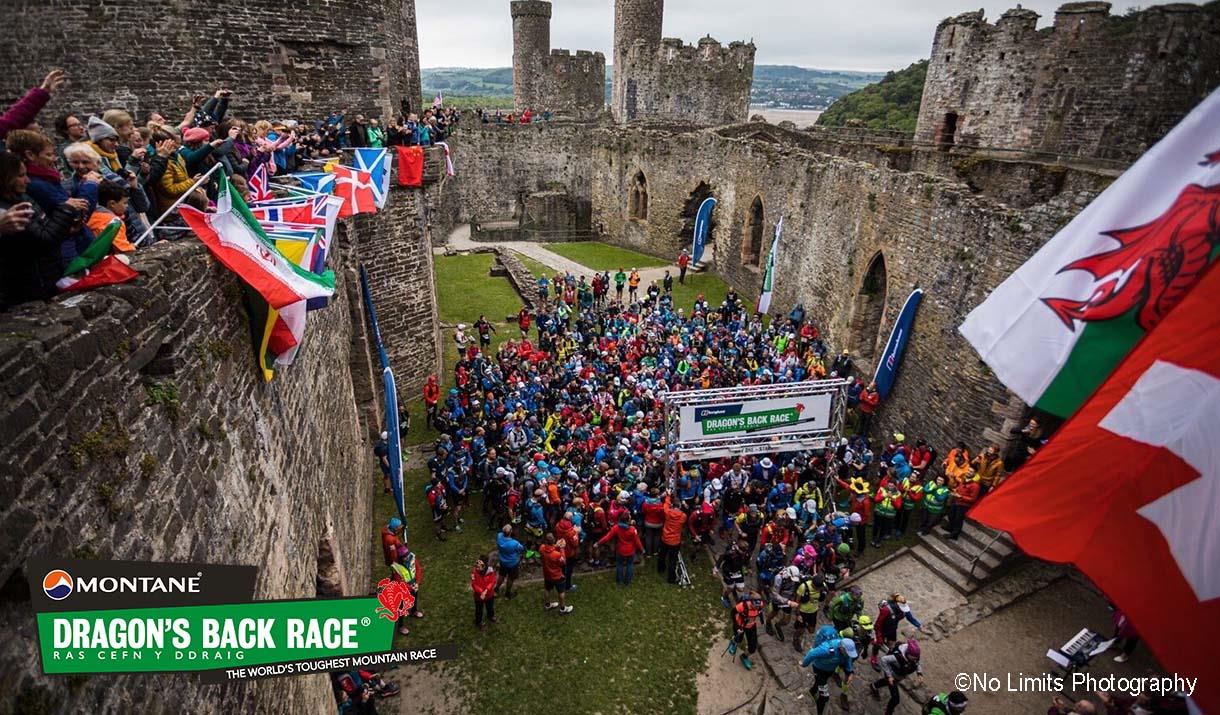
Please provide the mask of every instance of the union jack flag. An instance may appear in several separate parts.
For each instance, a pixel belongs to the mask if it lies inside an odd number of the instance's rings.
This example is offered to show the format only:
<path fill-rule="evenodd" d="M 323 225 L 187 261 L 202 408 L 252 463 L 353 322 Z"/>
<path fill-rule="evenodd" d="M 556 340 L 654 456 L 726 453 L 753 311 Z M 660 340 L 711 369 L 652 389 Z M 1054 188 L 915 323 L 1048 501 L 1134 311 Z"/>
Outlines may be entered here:
<path fill-rule="evenodd" d="M 251 174 L 248 180 L 248 185 L 252 202 L 263 201 L 273 197 L 270 188 L 269 177 L 267 171 L 267 163 L 265 162 L 260 164 Z"/>

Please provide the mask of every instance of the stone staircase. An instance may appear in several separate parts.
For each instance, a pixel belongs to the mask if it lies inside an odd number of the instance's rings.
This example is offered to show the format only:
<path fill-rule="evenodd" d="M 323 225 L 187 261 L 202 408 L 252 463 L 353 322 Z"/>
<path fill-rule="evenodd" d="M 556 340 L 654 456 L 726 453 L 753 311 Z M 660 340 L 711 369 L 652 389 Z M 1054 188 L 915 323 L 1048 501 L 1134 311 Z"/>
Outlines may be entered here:
<path fill-rule="evenodd" d="M 921 536 L 919 542 L 910 548 L 911 555 L 933 571 L 964 595 L 969 595 L 1019 561 L 1023 556 L 1006 533 L 996 531 L 967 520 L 958 540 L 949 539 L 940 525 L 927 535 Z"/>

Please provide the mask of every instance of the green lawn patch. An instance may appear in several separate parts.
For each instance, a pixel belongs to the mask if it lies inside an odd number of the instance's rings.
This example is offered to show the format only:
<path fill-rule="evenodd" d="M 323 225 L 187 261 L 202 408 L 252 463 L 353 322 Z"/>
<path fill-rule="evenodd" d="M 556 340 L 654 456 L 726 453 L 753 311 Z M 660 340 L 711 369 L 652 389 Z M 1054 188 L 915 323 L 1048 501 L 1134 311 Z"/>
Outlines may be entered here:
<path fill-rule="evenodd" d="M 550 277 L 555 273 L 555 269 L 544 264 L 517 251 L 513 251 L 514 254 L 533 275 L 536 278 L 544 274 Z"/>
<path fill-rule="evenodd" d="M 580 242 L 550 243 L 543 245 L 546 249 L 596 271 L 608 270 L 612 273 L 621 267 L 628 272 L 633 268 L 661 267 L 671 265 L 676 256 L 672 259 L 659 258 L 616 246 L 595 241 Z"/>
<path fill-rule="evenodd" d="M 431 533 L 430 514 L 423 496 L 426 470 L 411 470 L 405 477 L 409 543 L 421 563 L 423 576 L 419 602 L 426 618 L 411 620 L 411 636 L 395 638 L 397 648 L 455 642 L 461 650 L 458 659 L 442 667 L 455 670 L 456 681 L 464 685 L 463 702 L 471 713 L 540 712 L 556 709 L 591 713 L 632 712 L 694 713 L 696 709 L 696 676 L 703 671 L 712 639 L 727 637 L 727 618 L 719 604 L 719 585 L 711 576 L 705 553 L 690 570 L 696 587 L 684 590 L 665 582 L 650 559 L 636 567 L 635 582 L 626 588 L 615 585 L 612 572 L 576 576 L 577 589 L 568 600 L 576 610 L 565 616 L 542 610 L 542 582 L 522 585 L 516 599 L 497 598 L 497 624 L 481 632 L 474 628 L 469 576 L 475 558 L 494 549 L 494 534 L 483 525 L 479 495 L 474 495 L 463 533 L 450 532 L 446 542 L 437 542 Z M 378 496 L 376 510 L 380 526 L 395 512 L 390 497 Z M 375 559 L 374 582 L 386 575 L 379 552 Z M 540 575 L 536 568 L 522 578 Z"/>
<path fill-rule="evenodd" d="M 490 278 L 489 271 L 495 259 L 494 254 L 480 253 L 474 255 L 436 256 L 434 270 L 441 322 L 473 324 L 480 314 L 486 314 L 489 321 L 502 321 L 508 315 L 515 315 L 520 309 L 522 302 L 507 278 Z"/>
<path fill-rule="evenodd" d="M 703 294 L 709 306 L 714 307 L 718 306 L 723 302 L 728 289 L 727 284 L 717 275 L 710 273 L 693 274 L 688 272 L 685 284 L 678 283 L 676 271 L 674 275 L 673 296 L 675 308 L 682 308 L 688 316 L 698 295 Z"/>

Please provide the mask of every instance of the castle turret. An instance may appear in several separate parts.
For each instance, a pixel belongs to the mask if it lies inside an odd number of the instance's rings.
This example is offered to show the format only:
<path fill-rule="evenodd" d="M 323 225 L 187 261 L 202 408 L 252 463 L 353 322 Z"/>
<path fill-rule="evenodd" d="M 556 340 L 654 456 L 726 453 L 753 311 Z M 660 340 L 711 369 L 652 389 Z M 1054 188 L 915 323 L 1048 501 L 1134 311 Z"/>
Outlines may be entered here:
<path fill-rule="evenodd" d="M 519 111 L 531 107 L 536 109 L 545 104 L 543 93 L 547 62 L 550 52 L 550 23 L 552 12 L 551 3 L 544 0 L 514 0 L 511 4 L 511 14 L 513 22 L 513 82 L 514 106 Z"/>
<path fill-rule="evenodd" d="M 660 45 L 662 36 L 663 0 L 615 0 L 615 11 L 613 71 L 611 107 L 616 121 L 623 122 L 634 116 L 635 97 L 640 83 L 647 82 L 646 75 L 652 68 L 656 52 Z M 633 47 L 638 59 L 632 60 Z"/>

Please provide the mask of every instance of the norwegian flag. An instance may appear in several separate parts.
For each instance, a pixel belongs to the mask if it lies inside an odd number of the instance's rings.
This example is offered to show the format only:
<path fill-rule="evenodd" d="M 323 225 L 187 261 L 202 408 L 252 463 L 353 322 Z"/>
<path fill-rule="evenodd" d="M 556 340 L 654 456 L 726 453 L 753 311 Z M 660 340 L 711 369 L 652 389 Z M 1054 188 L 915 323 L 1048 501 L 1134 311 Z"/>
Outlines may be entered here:
<path fill-rule="evenodd" d="M 338 217 L 343 218 L 362 213 L 376 213 L 377 208 L 372 178 L 369 172 L 342 165 L 335 165 L 332 170 L 335 175 L 335 195 L 343 201 L 339 209 Z"/>
<path fill-rule="evenodd" d="M 252 172 L 247 182 L 249 188 L 251 200 L 255 202 L 269 199 L 273 196 L 270 190 L 270 182 L 267 170 L 267 162 L 263 162 Z"/>

